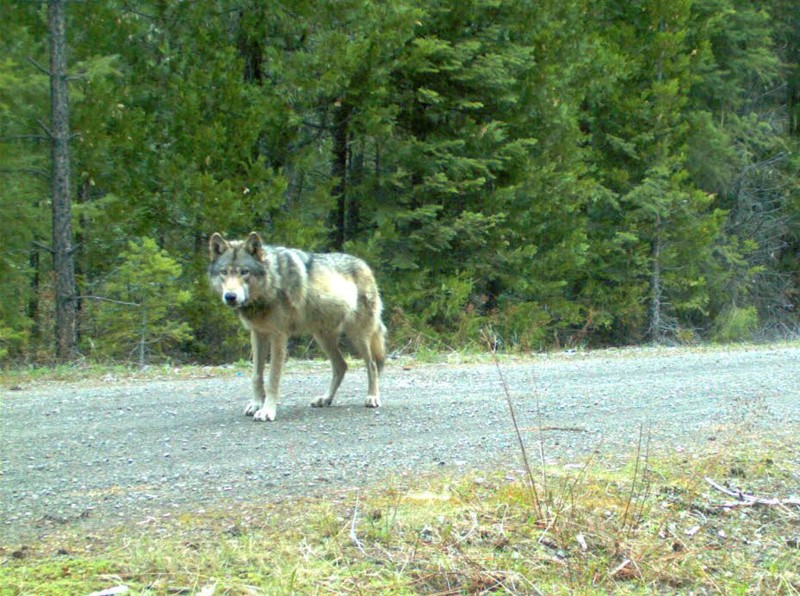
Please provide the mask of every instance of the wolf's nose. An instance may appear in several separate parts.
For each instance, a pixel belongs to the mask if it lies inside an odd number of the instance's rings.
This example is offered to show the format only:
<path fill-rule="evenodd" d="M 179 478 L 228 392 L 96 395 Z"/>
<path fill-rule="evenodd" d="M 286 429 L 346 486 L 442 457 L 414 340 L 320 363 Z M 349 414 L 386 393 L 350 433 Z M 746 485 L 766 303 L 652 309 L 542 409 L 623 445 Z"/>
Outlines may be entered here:
<path fill-rule="evenodd" d="M 224 296 L 224 300 L 228 305 L 232 305 L 236 304 L 237 300 L 237 296 L 235 293 L 231 292 L 227 292 Z"/>

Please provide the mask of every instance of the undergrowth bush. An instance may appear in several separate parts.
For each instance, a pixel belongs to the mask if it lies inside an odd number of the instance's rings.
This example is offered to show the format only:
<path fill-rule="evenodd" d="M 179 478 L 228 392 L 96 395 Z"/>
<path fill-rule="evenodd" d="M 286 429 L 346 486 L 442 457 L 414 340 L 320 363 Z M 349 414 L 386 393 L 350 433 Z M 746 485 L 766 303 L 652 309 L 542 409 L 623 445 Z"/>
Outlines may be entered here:
<path fill-rule="evenodd" d="M 758 313 L 757 308 L 753 306 L 742 308 L 734 306 L 730 306 L 722 311 L 715 320 L 712 331 L 712 339 L 721 343 L 736 342 L 751 340 L 759 325 Z"/>

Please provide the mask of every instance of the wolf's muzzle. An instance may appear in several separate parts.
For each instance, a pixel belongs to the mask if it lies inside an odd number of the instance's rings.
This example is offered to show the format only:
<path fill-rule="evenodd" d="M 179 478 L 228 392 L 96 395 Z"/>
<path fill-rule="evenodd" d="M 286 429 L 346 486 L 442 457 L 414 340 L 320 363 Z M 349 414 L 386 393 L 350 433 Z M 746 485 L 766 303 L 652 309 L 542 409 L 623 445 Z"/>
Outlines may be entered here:
<path fill-rule="evenodd" d="M 227 305 L 232 306 L 237 306 L 238 295 L 234 292 L 226 292 L 224 295 L 224 300 Z"/>

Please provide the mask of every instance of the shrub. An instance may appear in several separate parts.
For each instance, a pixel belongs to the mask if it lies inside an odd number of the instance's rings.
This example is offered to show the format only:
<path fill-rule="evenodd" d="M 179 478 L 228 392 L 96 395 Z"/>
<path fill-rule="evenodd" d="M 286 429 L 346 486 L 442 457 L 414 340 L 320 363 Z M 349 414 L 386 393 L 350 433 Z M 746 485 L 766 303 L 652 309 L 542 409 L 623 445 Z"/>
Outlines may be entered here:
<path fill-rule="evenodd" d="M 719 342 L 736 342 L 749 340 L 758 327 L 758 315 L 756 307 L 753 306 L 741 308 L 734 306 L 730 306 L 721 311 L 714 321 L 712 332 L 712 339 Z"/>

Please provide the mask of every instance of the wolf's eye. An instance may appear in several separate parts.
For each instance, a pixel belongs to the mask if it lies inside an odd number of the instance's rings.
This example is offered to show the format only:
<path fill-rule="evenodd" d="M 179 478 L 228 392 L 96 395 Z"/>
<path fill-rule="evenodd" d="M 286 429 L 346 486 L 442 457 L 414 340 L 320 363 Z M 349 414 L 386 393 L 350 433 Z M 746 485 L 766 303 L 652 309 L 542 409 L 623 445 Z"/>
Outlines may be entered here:
<path fill-rule="evenodd" d="M 241 271 L 239 272 L 242 277 L 247 277 L 245 276 L 249 275 L 249 270 L 244 268 L 239 270 Z"/>

